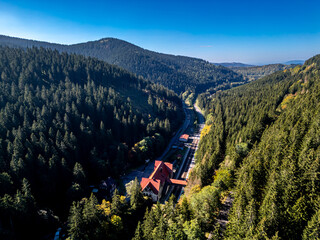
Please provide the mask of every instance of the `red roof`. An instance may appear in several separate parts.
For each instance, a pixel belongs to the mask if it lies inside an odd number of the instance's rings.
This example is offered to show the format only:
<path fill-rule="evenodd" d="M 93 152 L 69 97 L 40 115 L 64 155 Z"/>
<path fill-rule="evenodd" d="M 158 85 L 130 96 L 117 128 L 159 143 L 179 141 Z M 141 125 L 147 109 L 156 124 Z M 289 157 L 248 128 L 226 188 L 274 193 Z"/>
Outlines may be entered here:
<path fill-rule="evenodd" d="M 151 179 L 147 178 L 142 178 L 140 185 L 141 185 L 142 190 L 143 190 L 147 187 L 149 187 L 155 194 L 159 194 L 158 193 L 160 189 L 160 180 Z"/>
<path fill-rule="evenodd" d="M 189 135 L 188 134 L 185 134 L 181 135 L 179 139 L 189 140 L 187 139 L 189 139 Z"/>
<path fill-rule="evenodd" d="M 159 194 L 158 193 L 160 189 L 160 185 L 165 183 L 166 181 L 170 179 L 170 176 L 172 172 L 173 166 L 171 163 L 160 161 L 155 161 L 154 171 L 152 173 L 149 177 L 150 178 L 142 178 L 140 185 L 141 184 L 142 191 L 143 190 L 148 186 L 150 187 L 155 194 Z"/>
<path fill-rule="evenodd" d="M 186 186 L 187 185 L 187 181 L 183 180 L 174 179 L 170 179 L 169 183 L 170 182 L 172 184 Z"/>
<path fill-rule="evenodd" d="M 188 182 L 184 180 L 170 179 L 170 175 L 171 175 L 173 169 L 173 165 L 171 163 L 160 161 L 156 160 L 158 161 L 155 161 L 154 170 L 151 175 L 147 178 L 142 178 L 140 185 L 141 185 L 142 191 L 146 188 L 149 187 L 152 191 L 154 194 L 158 195 L 158 194 L 160 190 L 160 186 L 164 184 L 166 182 L 177 185 L 186 186 Z"/>
<path fill-rule="evenodd" d="M 156 170 L 156 169 L 160 164 L 161 166 L 165 165 L 166 166 L 165 170 L 166 168 L 171 174 L 171 172 L 173 169 L 173 164 L 169 163 L 170 162 L 165 162 L 157 160 L 155 162 L 154 170 Z"/>

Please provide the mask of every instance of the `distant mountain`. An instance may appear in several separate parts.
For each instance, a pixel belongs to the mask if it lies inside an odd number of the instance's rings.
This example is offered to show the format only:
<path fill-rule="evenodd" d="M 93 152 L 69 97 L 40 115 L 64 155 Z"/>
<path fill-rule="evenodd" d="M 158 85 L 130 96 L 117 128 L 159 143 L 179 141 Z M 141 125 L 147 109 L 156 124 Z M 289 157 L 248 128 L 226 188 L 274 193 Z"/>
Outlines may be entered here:
<path fill-rule="evenodd" d="M 223 63 L 213 63 L 214 65 L 218 65 L 230 68 L 231 67 L 252 67 L 256 65 L 254 65 L 246 64 L 238 62 L 225 62 Z"/>
<path fill-rule="evenodd" d="M 248 67 L 231 67 L 231 69 L 239 74 L 240 74 L 249 79 L 249 81 L 251 81 L 256 80 L 260 78 L 271 74 L 278 71 L 283 71 L 283 70 L 292 68 L 298 65 L 294 64 L 289 65 L 281 64 L 271 64 L 269 65 L 258 66 Z"/>
<path fill-rule="evenodd" d="M 303 60 L 292 60 L 290 61 L 284 62 L 283 64 L 289 65 L 294 64 L 299 65 L 303 65 L 305 61 Z"/>
<path fill-rule="evenodd" d="M 131 72 L 144 77 L 152 81 L 163 85 L 179 93 L 188 89 L 198 92 L 202 92 L 208 89 L 226 89 L 246 82 L 241 75 L 223 66 L 217 66 L 201 59 L 159 53 L 147 50 L 122 40 L 111 38 L 105 38 L 100 40 L 77 44 L 69 45 L 54 44 L 50 43 L 23 39 L 5 36 L 0 36 L 0 45 L 25 48 L 34 46 L 55 49 L 61 52 L 74 53 L 97 58 L 111 64 L 117 65 Z"/>

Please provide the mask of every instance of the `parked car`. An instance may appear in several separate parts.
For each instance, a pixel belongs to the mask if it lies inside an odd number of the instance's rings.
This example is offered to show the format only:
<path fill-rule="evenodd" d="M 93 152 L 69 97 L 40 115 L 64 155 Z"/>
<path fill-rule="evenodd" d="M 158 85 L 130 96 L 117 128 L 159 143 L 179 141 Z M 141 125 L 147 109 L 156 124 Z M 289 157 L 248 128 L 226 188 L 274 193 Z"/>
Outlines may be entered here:
<path fill-rule="evenodd" d="M 62 229 L 60 228 L 58 228 L 56 233 L 55 234 L 54 240 L 59 240 L 60 238 L 60 233 Z"/>

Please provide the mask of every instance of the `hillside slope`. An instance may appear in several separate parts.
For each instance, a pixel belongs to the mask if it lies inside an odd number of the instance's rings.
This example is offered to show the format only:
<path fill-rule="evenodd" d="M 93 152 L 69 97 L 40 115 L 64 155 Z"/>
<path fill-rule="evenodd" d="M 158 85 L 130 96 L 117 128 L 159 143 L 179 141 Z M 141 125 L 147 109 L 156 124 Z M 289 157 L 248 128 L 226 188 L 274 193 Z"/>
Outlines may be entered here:
<path fill-rule="evenodd" d="M 209 89 L 227 89 L 235 85 L 239 85 L 245 82 L 245 79 L 240 75 L 229 69 L 222 66 L 217 66 L 201 59 L 158 53 L 144 49 L 122 40 L 111 38 L 105 38 L 100 40 L 71 45 L 62 45 L 16 38 L 4 36 L 0 36 L 0 45 L 15 47 L 19 46 L 24 48 L 34 46 L 55 49 L 62 52 L 74 53 L 97 58 L 106 62 L 120 66 L 129 71 L 152 81 L 163 85 L 179 93 L 188 89 L 198 92 L 203 92 Z"/>
<path fill-rule="evenodd" d="M 216 185 L 216 179 L 221 179 L 221 171 L 231 178 L 234 185 L 230 185 L 230 181 L 220 184 L 221 189 L 231 190 L 236 193 L 224 238 L 232 239 L 318 239 L 320 232 L 319 222 L 320 210 L 320 199 L 319 195 L 320 187 L 319 177 L 320 171 L 320 110 L 320 54 L 306 61 L 304 65 L 273 74 L 246 85 L 213 95 L 212 100 L 199 99 L 198 103 L 206 109 L 207 124 L 203 133 L 197 155 L 198 162 L 193 177 L 200 178 L 202 186 L 210 184 Z"/>
<path fill-rule="evenodd" d="M 237 67 L 253 67 L 256 65 L 252 65 L 238 62 L 224 62 L 220 63 L 214 63 L 212 64 L 219 65 L 230 68 Z"/>
<path fill-rule="evenodd" d="M 256 66 L 245 66 L 247 67 L 230 66 L 229 68 L 238 73 L 248 78 L 249 81 L 253 81 L 263 77 L 271 74 L 278 71 L 282 71 L 286 69 L 294 68 L 294 67 L 298 65 L 294 64 L 287 65 L 283 64 L 268 64 L 270 65 Z"/>
<path fill-rule="evenodd" d="M 57 51 L 36 48 L 25 50 L 0 47 L 0 213 L 0 239 L 38 239 L 56 228 L 58 223 L 56 215 L 65 222 L 71 202 L 89 196 L 91 184 L 97 184 L 110 176 L 117 178 L 128 168 L 142 164 L 147 158 L 153 158 L 163 150 L 166 143 L 164 138 L 169 137 L 181 123 L 183 116 L 181 101 L 175 93 L 163 87 L 136 77 L 124 70 L 96 59 L 75 55 L 61 54 Z"/>

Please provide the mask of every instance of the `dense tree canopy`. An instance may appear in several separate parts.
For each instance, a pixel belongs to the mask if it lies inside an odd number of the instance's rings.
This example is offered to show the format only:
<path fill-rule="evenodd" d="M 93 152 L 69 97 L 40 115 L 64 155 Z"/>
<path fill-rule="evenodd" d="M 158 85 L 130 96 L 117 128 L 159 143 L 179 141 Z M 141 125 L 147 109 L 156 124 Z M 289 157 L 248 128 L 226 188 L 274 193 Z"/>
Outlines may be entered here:
<path fill-rule="evenodd" d="M 127 186 L 127 196 L 123 196 L 115 189 L 112 199 L 99 201 L 94 195 L 90 195 L 88 186 L 110 176 L 119 177 L 126 169 L 144 163 L 145 159 L 157 157 L 164 148 L 167 140 L 181 123 L 183 115 L 181 101 L 175 93 L 159 85 L 153 84 L 114 66 L 96 59 L 44 49 L 33 48 L 24 50 L 0 47 L 0 239 L 20 239 L 27 236 L 34 239 L 44 236 L 58 226 L 59 220 L 67 220 L 66 235 L 71 239 L 175 239 L 206 239 L 210 233 L 212 238 L 237 239 L 317 239 L 320 235 L 320 180 L 320 55 L 306 61 L 304 65 L 280 71 L 243 86 L 198 97 L 197 104 L 205 111 L 206 125 L 201 134 L 201 140 L 196 156 L 197 161 L 185 190 L 186 194 L 178 203 L 172 197 L 167 203 L 151 205 L 147 198 L 142 195 L 138 179 Z M 234 198 L 226 230 L 222 232 L 217 221 L 223 202 L 231 191 Z M 191 102 L 195 96 L 190 90 L 181 96 Z M 184 60 L 180 57 L 184 71 L 192 71 Z M 111 47 L 109 39 L 102 39 L 99 44 Z M 225 82 L 214 86 L 215 90 L 226 87 Z M 142 66 L 145 61 L 144 56 L 136 61 Z M 174 65 L 171 55 L 164 59 Z M 186 84 L 177 81 L 178 89 Z"/>
<path fill-rule="evenodd" d="M 206 125 L 201 134 L 200 145 L 196 155 L 197 162 L 185 190 L 186 196 L 175 205 L 169 202 L 162 206 L 155 206 L 148 212 L 136 231 L 135 239 L 159 239 L 154 235 L 146 235 L 156 228 L 160 236 L 167 237 L 161 239 L 202 239 L 205 233 L 214 239 L 318 239 L 320 235 L 319 219 L 320 161 L 320 54 L 307 61 L 304 65 L 278 72 L 243 86 L 215 94 L 208 98 L 203 95 L 198 97 L 197 102 L 206 112 Z M 234 196 L 226 230 L 221 227 L 218 221 L 223 203 L 229 194 Z M 174 205 L 172 211 L 165 209 Z M 179 238 L 171 233 L 181 234 Z"/>
<path fill-rule="evenodd" d="M 238 73 L 248 78 L 249 82 L 250 81 L 256 80 L 265 76 L 267 76 L 275 72 L 287 69 L 293 68 L 298 65 L 294 64 L 287 65 L 285 64 L 267 64 L 269 65 L 256 66 L 236 67 L 229 67 L 229 68 Z"/>
<path fill-rule="evenodd" d="M 193 177 L 200 179 L 203 186 L 215 181 L 212 177 L 219 168 L 230 173 L 234 181 L 234 187 L 228 186 L 235 193 L 235 197 L 229 218 L 229 222 L 224 238 L 229 239 L 316 239 L 319 234 L 319 226 L 316 222 L 319 217 L 319 194 L 320 186 L 318 177 L 320 170 L 319 160 L 320 156 L 319 126 L 320 112 L 320 55 L 309 60 L 302 66 L 298 66 L 293 69 L 281 71 L 244 86 L 216 94 L 210 100 L 200 96 L 197 103 L 206 109 L 207 123 L 206 130 L 202 133 L 202 137 L 197 155 L 198 162 Z"/>
<path fill-rule="evenodd" d="M 33 238 L 37 238 L 43 231 L 34 231 L 35 223 L 41 220 L 37 208 L 45 209 L 47 222 L 55 216 L 50 211 L 64 219 L 67 215 L 69 207 L 74 200 L 78 200 L 87 195 L 89 185 L 111 176 L 118 177 L 128 168 L 143 163 L 145 159 L 158 156 L 165 146 L 163 138 L 171 136 L 172 132 L 180 125 L 183 117 L 181 102 L 177 95 L 163 87 L 146 81 L 116 67 L 95 59 L 75 55 L 61 54 L 57 51 L 33 48 L 25 50 L 0 47 L 0 184 L 1 212 L 0 221 L 1 233 L 10 238 L 35 232 Z M 143 149 L 139 147 L 143 141 L 147 142 Z"/>

